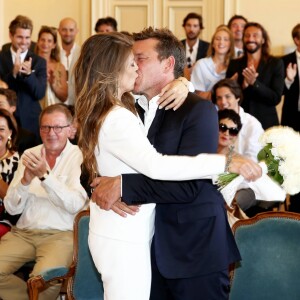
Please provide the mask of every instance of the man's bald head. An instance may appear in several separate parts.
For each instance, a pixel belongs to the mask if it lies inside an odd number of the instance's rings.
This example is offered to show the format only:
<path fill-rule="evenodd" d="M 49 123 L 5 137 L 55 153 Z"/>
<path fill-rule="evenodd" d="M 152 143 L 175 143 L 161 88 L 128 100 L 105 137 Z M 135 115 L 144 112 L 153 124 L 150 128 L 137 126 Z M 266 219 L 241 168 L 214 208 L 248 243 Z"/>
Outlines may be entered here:
<path fill-rule="evenodd" d="M 58 30 L 61 37 L 61 40 L 63 45 L 67 45 L 74 44 L 76 37 L 76 36 L 78 32 L 77 23 L 74 19 L 68 17 L 63 19 L 62 19 L 59 24 L 59 28 Z"/>

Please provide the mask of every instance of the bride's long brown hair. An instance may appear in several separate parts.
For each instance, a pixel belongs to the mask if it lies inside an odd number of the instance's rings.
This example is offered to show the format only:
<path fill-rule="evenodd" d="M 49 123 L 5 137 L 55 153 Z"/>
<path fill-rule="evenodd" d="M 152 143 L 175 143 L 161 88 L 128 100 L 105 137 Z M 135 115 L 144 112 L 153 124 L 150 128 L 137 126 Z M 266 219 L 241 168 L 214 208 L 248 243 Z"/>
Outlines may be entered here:
<path fill-rule="evenodd" d="M 98 137 L 101 126 L 106 116 L 115 105 L 123 106 L 135 113 L 133 97 L 129 93 L 125 93 L 120 100 L 117 98 L 118 86 L 118 79 L 125 67 L 125 63 L 132 50 L 133 41 L 130 37 L 116 32 L 111 33 L 103 33 L 92 36 L 86 40 L 82 47 L 80 56 L 77 62 L 74 70 L 76 99 L 75 106 L 75 112 L 79 127 L 79 137 L 78 144 L 83 154 L 83 160 L 84 166 L 89 175 L 89 181 L 93 180 L 95 173 L 99 173 L 99 167 L 96 162 L 95 151 L 98 144 Z"/>

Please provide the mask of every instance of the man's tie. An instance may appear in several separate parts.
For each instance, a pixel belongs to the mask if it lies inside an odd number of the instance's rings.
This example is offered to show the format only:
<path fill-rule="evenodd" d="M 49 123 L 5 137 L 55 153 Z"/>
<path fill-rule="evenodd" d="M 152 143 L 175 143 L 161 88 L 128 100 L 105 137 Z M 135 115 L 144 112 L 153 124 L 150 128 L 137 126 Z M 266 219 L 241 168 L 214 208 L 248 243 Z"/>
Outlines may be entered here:
<path fill-rule="evenodd" d="M 145 110 L 139 105 L 137 101 L 135 103 L 135 107 L 137 112 L 139 115 L 139 116 L 143 123 L 144 123 L 144 116 Z"/>
<path fill-rule="evenodd" d="M 238 50 L 237 53 L 237 57 L 239 57 L 243 55 L 243 51 L 242 50 Z"/>

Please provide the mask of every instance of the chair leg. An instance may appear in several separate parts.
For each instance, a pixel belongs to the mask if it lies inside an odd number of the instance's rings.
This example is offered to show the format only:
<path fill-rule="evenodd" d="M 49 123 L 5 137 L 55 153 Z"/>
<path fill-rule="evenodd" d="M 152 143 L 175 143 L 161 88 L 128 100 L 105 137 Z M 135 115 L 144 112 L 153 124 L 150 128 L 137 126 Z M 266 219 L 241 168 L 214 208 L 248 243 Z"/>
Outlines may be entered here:
<path fill-rule="evenodd" d="M 37 276 L 37 277 L 30 278 L 27 282 L 28 291 L 29 297 L 30 300 L 38 300 L 39 294 L 39 290 L 45 286 L 45 283 L 42 277 L 41 276 Z"/>

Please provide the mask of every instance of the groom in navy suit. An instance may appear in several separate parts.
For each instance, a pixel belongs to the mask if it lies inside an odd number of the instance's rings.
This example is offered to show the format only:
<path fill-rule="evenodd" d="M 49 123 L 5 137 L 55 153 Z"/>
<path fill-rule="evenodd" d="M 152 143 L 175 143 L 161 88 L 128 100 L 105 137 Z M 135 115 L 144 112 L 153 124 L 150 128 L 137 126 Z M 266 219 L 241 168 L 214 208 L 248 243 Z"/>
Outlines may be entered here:
<path fill-rule="evenodd" d="M 156 209 L 155 232 L 152 245 L 152 279 L 151 300 L 191 300 L 228 299 L 229 290 L 228 267 L 232 263 L 241 259 L 228 223 L 223 198 L 211 181 L 207 179 L 178 182 L 171 182 L 152 180 L 140 174 L 124 174 L 122 178 L 122 200 L 129 204 L 136 204 L 157 203 Z M 149 28 L 138 34 L 134 34 L 135 42 L 133 48 L 136 61 L 139 67 L 137 79 L 134 92 L 143 94 L 149 102 L 145 104 L 144 125 L 149 139 L 159 153 L 174 155 L 195 155 L 201 153 L 216 153 L 218 144 L 218 123 L 216 110 L 211 102 L 203 100 L 194 94 L 189 94 L 184 104 L 176 111 L 157 110 L 156 99 L 162 87 L 181 75 L 185 63 L 184 52 L 181 44 L 171 32 L 165 29 L 157 30 Z M 203 168 L 224 170 L 224 166 L 204 165 Z"/>

